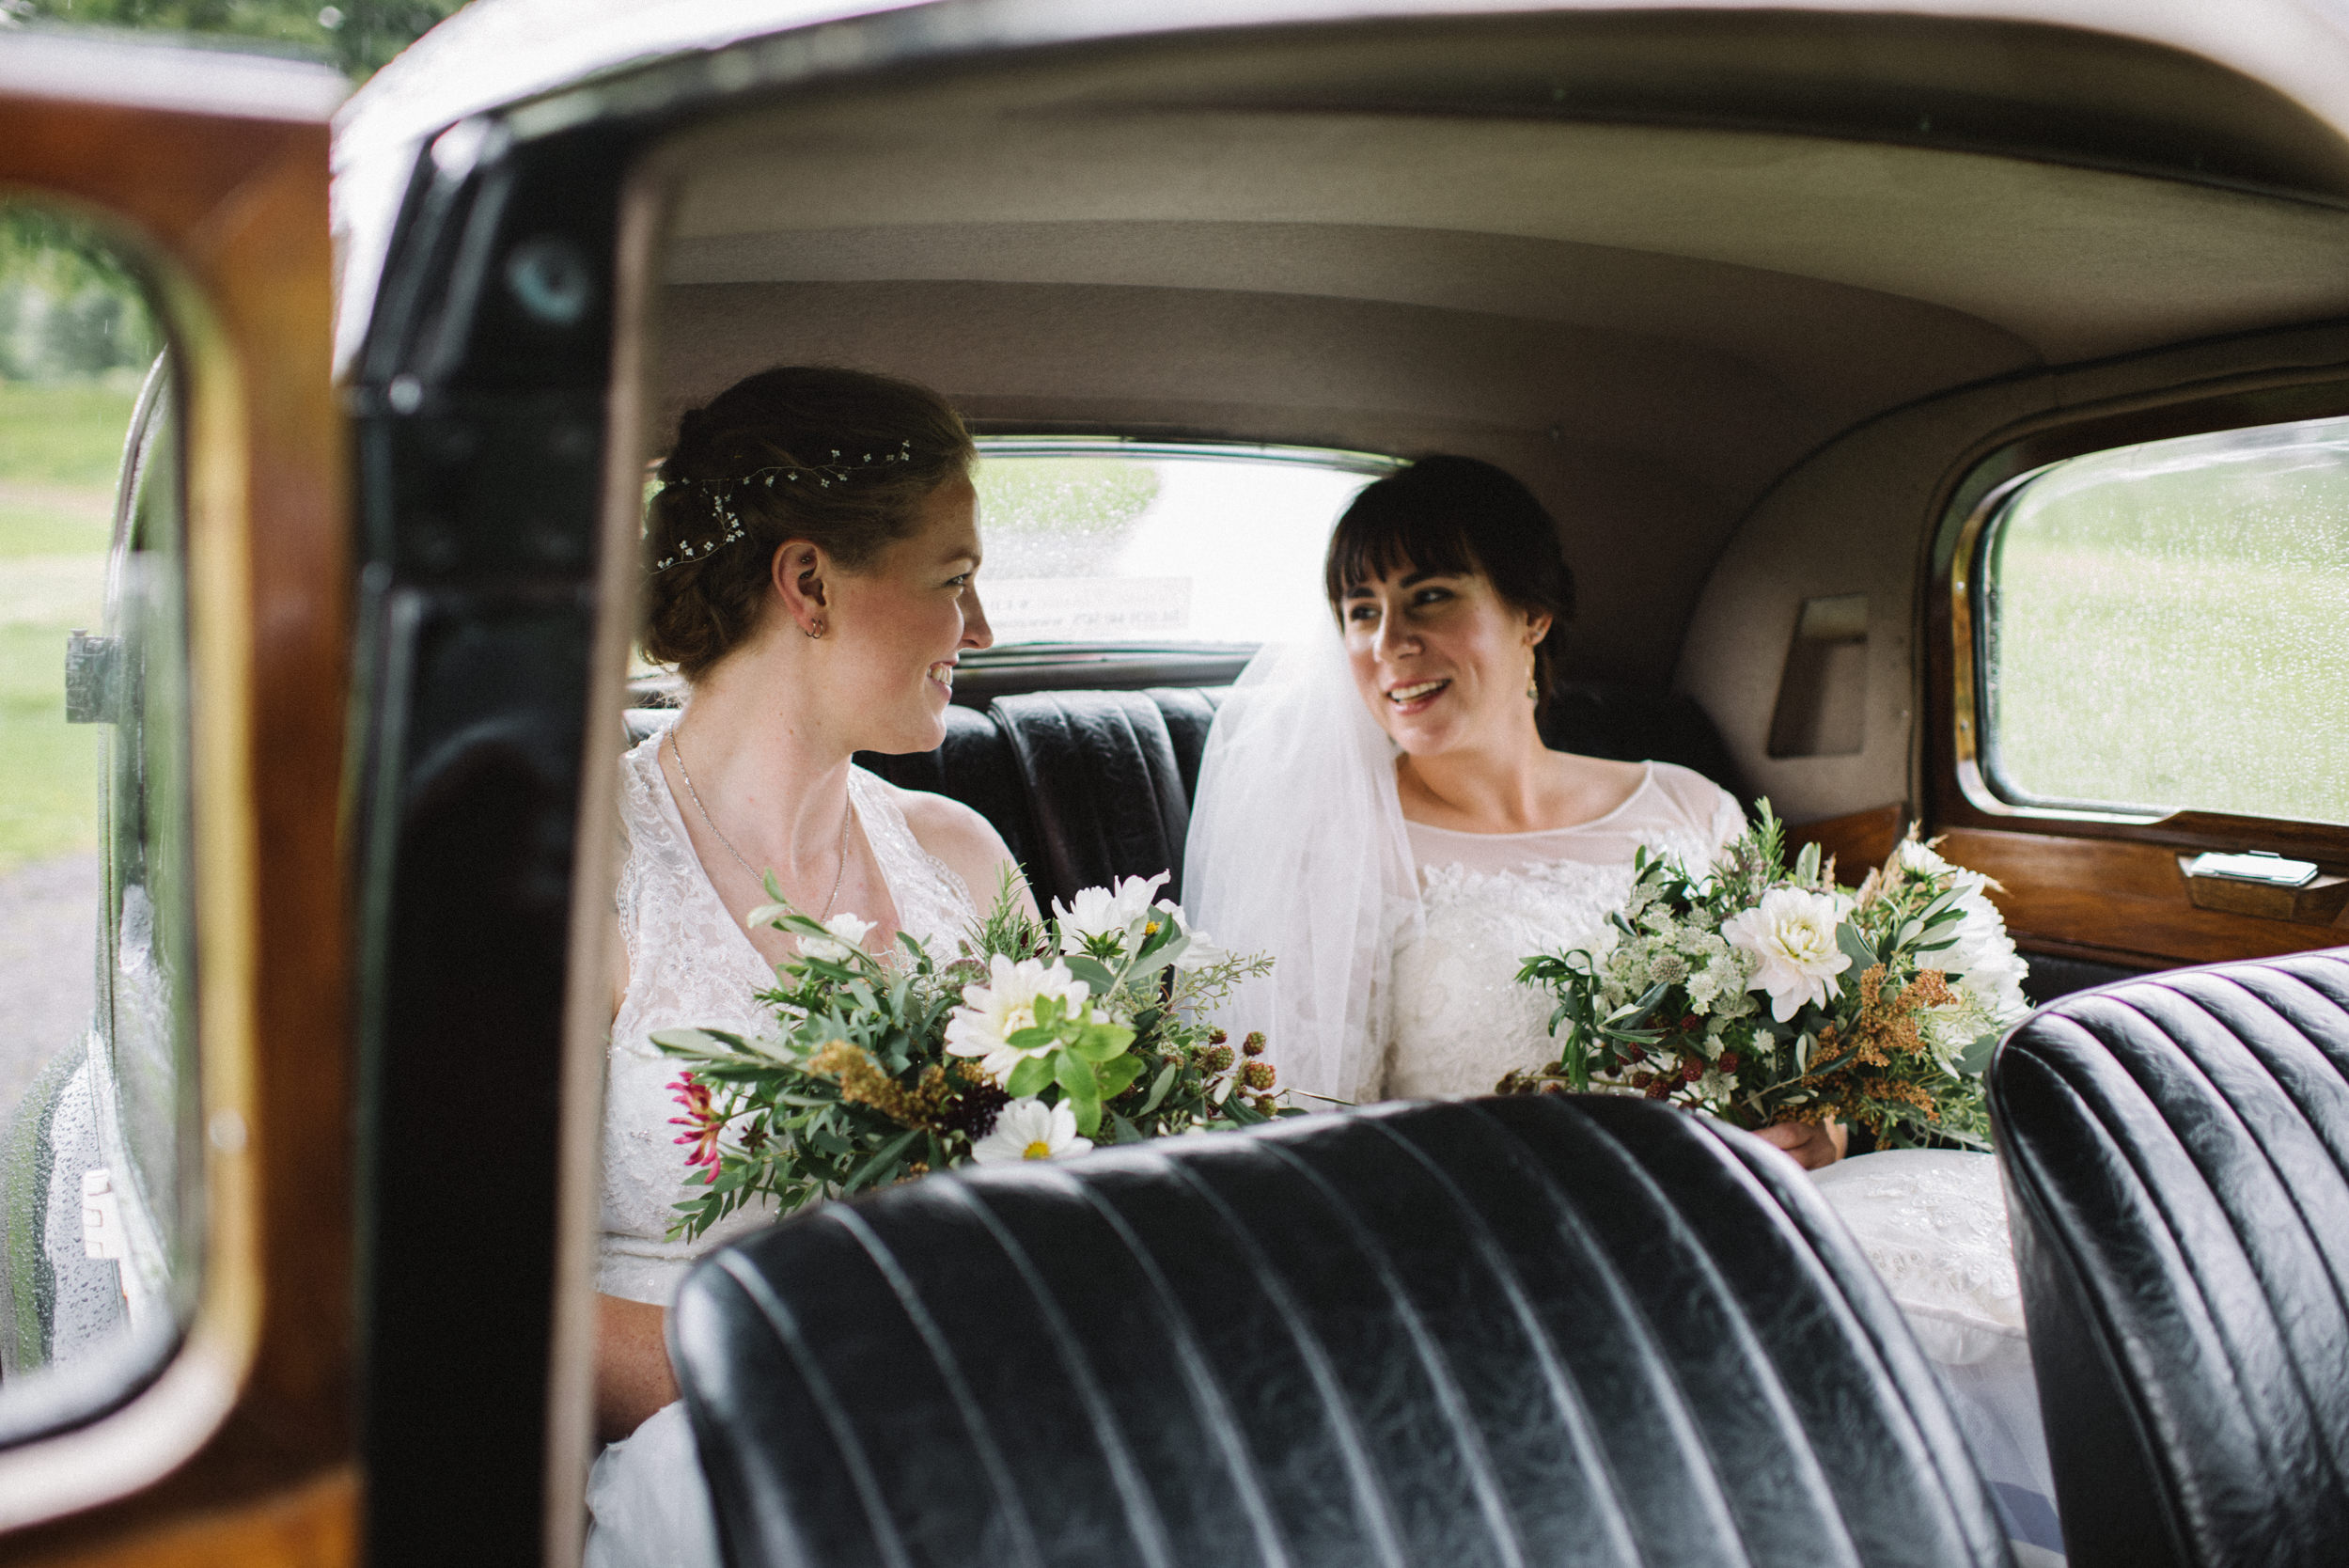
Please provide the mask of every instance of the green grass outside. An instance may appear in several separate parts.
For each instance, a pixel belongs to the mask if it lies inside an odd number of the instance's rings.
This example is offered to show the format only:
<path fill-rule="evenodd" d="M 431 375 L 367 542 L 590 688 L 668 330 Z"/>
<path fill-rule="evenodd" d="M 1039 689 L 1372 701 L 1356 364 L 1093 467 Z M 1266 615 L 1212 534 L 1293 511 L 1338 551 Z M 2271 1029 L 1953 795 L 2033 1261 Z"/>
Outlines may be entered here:
<path fill-rule="evenodd" d="M 1154 467 L 1146 463 L 1112 458 L 1010 457 L 983 458 L 972 474 L 979 500 L 979 521 L 988 552 L 986 574 L 996 579 L 1088 574 L 1104 567 L 1156 496 L 1160 482 Z"/>
<path fill-rule="evenodd" d="M 2042 797 L 2349 823 L 2349 459 L 2305 448 L 2194 470 L 2117 475 L 2105 486 L 2068 486 L 2009 520 L 1995 568 L 1997 642 L 1992 651 L 1992 722 L 2002 776 L 2014 789 Z M 2122 466 L 2123 453 L 2088 461 Z"/>
<path fill-rule="evenodd" d="M 75 627 L 98 630 L 113 482 L 134 393 L 104 385 L 41 386 L 0 384 L 0 869 L 93 848 L 97 840 L 96 792 L 102 726 L 70 726 L 64 722 L 63 664 L 68 632 Z"/>
<path fill-rule="evenodd" d="M 135 388 L 103 384 L 44 384 L 0 382 L 0 481 L 111 489 L 119 465 L 122 445 L 135 399 Z"/>

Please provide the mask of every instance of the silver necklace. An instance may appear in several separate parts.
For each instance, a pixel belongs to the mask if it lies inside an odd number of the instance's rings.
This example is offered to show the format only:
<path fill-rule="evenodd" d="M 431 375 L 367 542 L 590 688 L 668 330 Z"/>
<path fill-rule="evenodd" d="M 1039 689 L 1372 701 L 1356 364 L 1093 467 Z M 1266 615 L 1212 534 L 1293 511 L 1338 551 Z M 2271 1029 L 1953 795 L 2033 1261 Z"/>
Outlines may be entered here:
<path fill-rule="evenodd" d="M 764 879 L 717 826 L 698 793 L 688 770 L 678 740 L 676 724 L 668 731 L 670 747 L 689 794 L 711 832 L 752 878 L 763 884 Z M 847 838 L 853 814 L 853 798 L 845 803 L 839 836 L 839 852 L 835 879 L 822 909 L 816 918 L 821 922 L 829 917 L 844 877 Z"/>

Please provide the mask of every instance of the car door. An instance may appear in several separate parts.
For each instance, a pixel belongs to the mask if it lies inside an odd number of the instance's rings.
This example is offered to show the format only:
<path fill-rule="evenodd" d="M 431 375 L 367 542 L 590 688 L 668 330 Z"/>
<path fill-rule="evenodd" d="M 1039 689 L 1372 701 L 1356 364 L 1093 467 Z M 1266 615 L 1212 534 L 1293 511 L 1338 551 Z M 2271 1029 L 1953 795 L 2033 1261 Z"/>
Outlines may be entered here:
<path fill-rule="evenodd" d="M 89 1175 L 120 1184 L 122 1202 L 107 1208 L 107 1181 L 89 1181 L 88 1257 L 117 1211 L 159 1231 L 124 1298 L 161 1328 L 156 1351 L 105 1388 L 47 1387 L 11 1374 L 0 1390 L 0 1555 L 25 1561 L 204 1560 L 337 1562 L 351 1560 L 358 1481 L 352 1457 L 351 1108 L 340 805 L 348 637 L 343 424 L 331 395 L 327 120 L 345 85 L 324 67 L 69 34 L 18 32 L 0 41 L 0 192 L 95 224 L 141 275 L 172 348 L 149 398 L 139 471 L 110 577 L 110 619 L 74 648 L 73 713 L 112 728 L 102 974 L 95 1094 L 115 1103 L 99 1126 L 162 1129 Z"/>

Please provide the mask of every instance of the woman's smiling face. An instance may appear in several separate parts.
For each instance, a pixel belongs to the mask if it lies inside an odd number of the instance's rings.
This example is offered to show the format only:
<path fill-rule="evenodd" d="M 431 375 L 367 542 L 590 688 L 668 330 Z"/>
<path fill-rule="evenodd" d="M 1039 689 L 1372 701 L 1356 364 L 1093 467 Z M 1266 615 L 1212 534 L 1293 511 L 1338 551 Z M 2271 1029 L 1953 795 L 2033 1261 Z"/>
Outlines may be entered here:
<path fill-rule="evenodd" d="M 840 694 L 866 731 L 858 748 L 899 754 L 934 749 L 945 739 L 944 711 L 950 701 L 956 661 L 963 651 L 985 649 L 994 639 L 975 586 L 980 557 L 976 492 L 967 476 L 944 483 L 921 502 L 913 532 L 886 547 L 868 570 L 839 576 L 833 588 L 839 651 L 834 665 L 853 689 Z"/>
<path fill-rule="evenodd" d="M 1533 667 L 1533 650 L 1549 629 L 1550 617 L 1523 611 L 1505 599 L 1482 572 L 1427 572 L 1408 564 L 1349 588 L 1339 605 L 1350 665 L 1360 698 L 1387 734 L 1409 755 L 1423 756 L 1503 738 L 1530 707 L 1527 693 Z"/>

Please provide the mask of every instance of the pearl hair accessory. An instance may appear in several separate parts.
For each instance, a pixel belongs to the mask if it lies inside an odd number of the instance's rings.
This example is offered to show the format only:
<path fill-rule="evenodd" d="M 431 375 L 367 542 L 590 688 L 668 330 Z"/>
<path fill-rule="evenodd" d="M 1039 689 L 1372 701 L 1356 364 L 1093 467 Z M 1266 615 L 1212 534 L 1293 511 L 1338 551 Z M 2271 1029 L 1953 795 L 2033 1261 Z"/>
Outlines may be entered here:
<path fill-rule="evenodd" d="M 741 487 L 774 489 L 779 477 L 788 485 L 811 479 L 817 489 L 827 489 L 836 483 L 846 483 L 855 470 L 911 461 L 910 439 L 901 439 L 899 449 L 845 460 L 838 449 L 832 449 L 830 463 L 779 464 L 758 469 L 744 475 L 711 480 L 684 479 L 664 484 L 663 494 L 671 490 L 699 490 L 707 494 L 718 526 L 717 536 L 697 546 L 689 540 L 678 545 L 675 553 L 654 562 L 653 572 L 662 572 L 688 561 L 700 559 L 746 536 L 735 506 Z"/>

